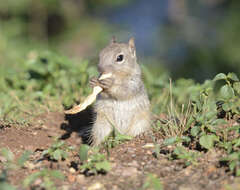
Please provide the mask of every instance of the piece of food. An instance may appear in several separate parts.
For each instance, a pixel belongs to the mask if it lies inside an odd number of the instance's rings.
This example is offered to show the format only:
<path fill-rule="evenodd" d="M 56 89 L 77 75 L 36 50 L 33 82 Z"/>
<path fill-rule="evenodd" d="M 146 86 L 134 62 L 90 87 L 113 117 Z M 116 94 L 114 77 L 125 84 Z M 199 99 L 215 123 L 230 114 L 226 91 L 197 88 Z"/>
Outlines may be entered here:
<path fill-rule="evenodd" d="M 91 93 L 81 104 L 80 104 L 69 110 L 67 110 L 63 113 L 68 114 L 75 114 L 80 112 L 84 110 L 95 101 L 97 96 L 103 89 L 99 86 L 95 86 L 93 89 L 92 95 Z M 110 77 L 113 75 L 110 73 L 105 73 L 107 74 L 102 74 L 99 78 L 99 80 L 102 80 Z"/>

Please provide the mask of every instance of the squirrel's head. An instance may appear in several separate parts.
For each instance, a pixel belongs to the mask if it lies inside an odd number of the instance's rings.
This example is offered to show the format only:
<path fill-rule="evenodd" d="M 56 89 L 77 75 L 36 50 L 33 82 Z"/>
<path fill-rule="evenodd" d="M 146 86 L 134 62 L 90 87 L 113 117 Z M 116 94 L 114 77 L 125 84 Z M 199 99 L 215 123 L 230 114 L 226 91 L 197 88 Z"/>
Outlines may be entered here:
<path fill-rule="evenodd" d="M 100 73 L 106 73 L 110 72 L 115 73 L 120 73 L 128 75 L 140 75 L 141 73 L 139 65 L 137 64 L 136 51 L 135 47 L 134 38 L 130 38 L 130 40 L 126 43 L 117 43 L 114 37 L 113 38 L 108 46 L 103 49 L 100 53 L 100 60 L 98 65 L 98 69 Z"/>

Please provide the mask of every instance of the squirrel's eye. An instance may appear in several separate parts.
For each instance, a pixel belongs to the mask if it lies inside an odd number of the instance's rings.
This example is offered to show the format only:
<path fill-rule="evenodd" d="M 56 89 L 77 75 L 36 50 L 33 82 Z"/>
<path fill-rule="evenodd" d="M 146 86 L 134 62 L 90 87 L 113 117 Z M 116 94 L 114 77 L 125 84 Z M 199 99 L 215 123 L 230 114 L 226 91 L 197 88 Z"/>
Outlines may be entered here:
<path fill-rule="evenodd" d="M 117 56 L 117 60 L 115 61 L 119 62 L 123 61 L 123 57 L 125 57 L 121 54 Z"/>

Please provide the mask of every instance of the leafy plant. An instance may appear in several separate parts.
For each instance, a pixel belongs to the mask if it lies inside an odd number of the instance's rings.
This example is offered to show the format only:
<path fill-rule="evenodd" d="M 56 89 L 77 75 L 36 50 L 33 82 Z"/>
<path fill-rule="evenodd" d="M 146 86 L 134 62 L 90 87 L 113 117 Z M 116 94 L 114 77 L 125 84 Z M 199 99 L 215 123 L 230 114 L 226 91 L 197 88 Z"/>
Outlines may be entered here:
<path fill-rule="evenodd" d="M 177 146 L 174 150 L 171 156 L 172 160 L 173 159 L 176 157 L 178 159 L 183 159 L 185 161 L 185 165 L 187 166 L 191 164 L 197 164 L 197 158 L 198 158 L 200 154 L 197 152 L 196 152 L 189 150 L 186 148 L 182 146 Z"/>
<path fill-rule="evenodd" d="M 189 143 L 191 140 L 189 137 L 185 136 L 180 137 L 176 136 L 174 137 L 166 138 L 163 142 L 163 146 L 166 146 L 176 144 L 180 144 L 184 142 Z"/>
<path fill-rule="evenodd" d="M 107 172 L 111 170 L 111 166 L 109 162 L 106 158 L 104 154 L 99 153 L 99 152 L 98 148 L 91 148 L 87 145 L 81 145 L 79 152 L 79 156 L 82 162 L 82 164 L 80 167 L 81 171 L 88 174 L 95 174 L 103 172 Z"/>
<path fill-rule="evenodd" d="M 113 148 L 122 143 L 126 141 L 128 141 L 132 139 L 132 137 L 131 136 L 122 134 L 112 125 L 113 127 L 113 129 L 109 136 L 104 140 L 103 145 L 109 154 L 109 149 Z"/>
<path fill-rule="evenodd" d="M 235 116 L 239 116 L 240 103 L 239 84 L 239 78 L 233 73 L 226 74 L 220 73 L 212 80 L 207 80 L 202 84 L 195 84 L 192 80 L 181 79 L 169 85 L 169 103 L 170 105 L 168 110 L 164 110 L 167 115 L 164 119 L 158 118 L 154 126 L 154 130 L 164 137 L 164 141 L 160 144 L 155 144 L 154 153 L 158 156 L 161 148 L 170 146 L 175 149 L 166 151 L 166 152 L 171 159 L 184 159 L 186 165 L 193 164 L 197 164 L 197 159 L 199 155 L 198 151 L 203 149 L 208 150 L 215 148 L 223 148 L 228 156 L 224 158 L 233 172 L 237 175 L 238 173 L 238 162 L 237 157 L 239 150 L 240 141 L 239 140 L 239 126 L 229 126 L 231 118 L 238 122 Z M 176 111 L 181 102 L 186 106 L 179 111 Z M 189 150 L 190 146 L 195 151 Z M 190 107 L 189 104 L 188 97 L 190 101 Z"/>
<path fill-rule="evenodd" d="M 38 179 L 40 179 L 43 181 L 39 184 L 38 185 L 42 188 L 43 188 L 47 190 L 56 190 L 57 188 L 55 187 L 54 180 L 57 179 L 63 180 L 64 178 L 64 176 L 60 171 L 56 170 L 42 169 L 44 170 L 38 171 L 26 177 L 23 182 L 24 187 L 34 186 L 34 182 Z"/>
<path fill-rule="evenodd" d="M 148 174 L 147 175 L 147 176 L 143 185 L 142 189 L 153 190 L 163 190 L 163 186 L 161 182 L 155 174 L 150 173 Z"/>
<path fill-rule="evenodd" d="M 220 160 L 222 161 L 226 161 L 228 162 L 230 171 L 232 171 L 236 176 L 240 176 L 240 152 L 238 151 L 239 152 L 234 152 L 230 154 L 229 154 L 225 157 Z"/>
<path fill-rule="evenodd" d="M 224 111 L 228 113 L 231 112 L 233 113 L 231 114 L 240 114 L 240 84 L 239 79 L 235 73 L 229 73 L 226 75 L 223 73 L 219 73 L 219 74 L 215 76 L 214 81 L 218 81 L 221 80 L 225 81 L 225 85 L 223 85 L 220 89 L 220 97 L 219 97 L 223 102 L 223 104 L 221 106 Z"/>
<path fill-rule="evenodd" d="M 16 163 L 15 162 L 15 158 L 14 154 L 10 150 L 6 148 L 2 148 L 0 152 L 0 156 L 1 155 L 5 158 L 5 162 L 3 164 L 3 168 L 0 174 L 0 189 L 3 190 L 15 190 L 16 188 L 8 183 L 8 171 L 10 170 L 14 170 L 19 169 L 19 168 L 24 166 L 25 163 L 28 159 L 31 154 L 31 152 L 29 151 L 25 151 L 18 159 Z"/>
<path fill-rule="evenodd" d="M 0 81 L 1 97 L 0 101 L 1 105 L 0 112 L 0 116 L 6 123 L 16 121 L 24 124 L 29 123 L 32 118 L 44 111 L 53 111 L 59 110 L 59 107 L 70 108 L 75 103 L 81 101 L 83 97 L 90 93 L 90 88 L 88 85 L 88 80 L 90 76 L 97 74 L 95 67 L 90 67 L 88 61 L 82 61 L 78 63 L 68 59 L 68 58 L 52 52 L 37 52 L 33 51 L 29 53 L 29 57 L 22 61 L 20 66 L 2 68 L 7 71 L 0 74 Z"/>
<path fill-rule="evenodd" d="M 66 159 L 68 155 L 67 151 L 73 150 L 73 147 L 70 147 L 66 145 L 64 141 L 60 140 L 61 141 L 57 140 L 52 144 L 52 146 L 42 152 L 42 156 L 45 157 L 49 158 L 49 159 L 58 161 L 64 159 Z"/>
<path fill-rule="evenodd" d="M 12 169 L 17 169 L 21 167 L 24 167 L 25 162 L 27 161 L 32 153 L 31 151 L 27 151 L 27 150 L 23 152 L 23 154 L 18 158 L 16 162 L 15 161 L 15 157 L 11 150 L 6 148 L 2 148 L 0 152 L 0 156 L 1 154 L 5 159 L 6 160 L 4 164 L 4 168 L 7 170 Z"/>
<path fill-rule="evenodd" d="M 7 174 L 7 170 L 2 170 L 0 174 L 0 189 L 3 190 L 16 190 L 16 188 L 8 183 Z"/>
<path fill-rule="evenodd" d="M 219 139 L 216 135 L 212 134 L 210 135 L 204 135 L 200 137 L 199 142 L 201 146 L 207 149 L 210 149 L 214 147 L 214 142 L 218 142 L 219 140 Z"/>

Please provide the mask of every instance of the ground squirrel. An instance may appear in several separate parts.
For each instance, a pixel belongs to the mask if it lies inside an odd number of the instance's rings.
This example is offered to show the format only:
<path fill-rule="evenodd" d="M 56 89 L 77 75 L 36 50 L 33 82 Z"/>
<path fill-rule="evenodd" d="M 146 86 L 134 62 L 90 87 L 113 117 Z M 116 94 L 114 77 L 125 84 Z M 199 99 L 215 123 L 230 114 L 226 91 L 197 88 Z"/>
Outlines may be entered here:
<path fill-rule="evenodd" d="M 111 73 L 112 77 L 101 80 L 95 77 L 90 80 L 91 87 L 98 86 L 103 87 L 103 91 L 98 96 L 94 107 L 96 114 L 96 119 L 93 125 L 91 136 L 93 145 L 98 145 L 109 135 L 113 128 L 113 126 L 122 134 L 133 136 L 138 135 L 150 129 L 150 103 L 142 81 L 140 66 L 137 63 L 136 53 L 134 40 L 132 37 L 128 43 L 117 43 L 114 38 L 113 38 L 109 45 L 100 52 L 100 60 L 98 66 L 98 70 L 100 74 L 107 73 Z"/>

